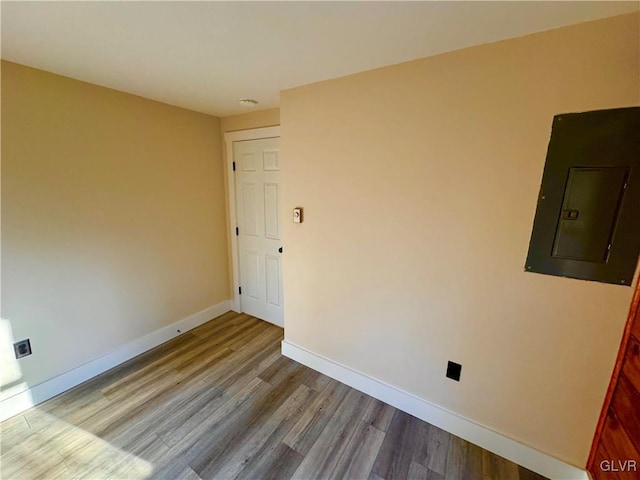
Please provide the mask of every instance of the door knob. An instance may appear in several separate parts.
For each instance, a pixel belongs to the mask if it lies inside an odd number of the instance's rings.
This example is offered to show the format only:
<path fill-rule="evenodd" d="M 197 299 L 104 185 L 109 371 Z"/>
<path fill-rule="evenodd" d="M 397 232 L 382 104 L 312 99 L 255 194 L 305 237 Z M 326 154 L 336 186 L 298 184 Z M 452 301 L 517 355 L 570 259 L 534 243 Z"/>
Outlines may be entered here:
<path fill-rule="evenodd" d="M 279 247 L 278 251 L 280 252 L 278 253 L 283 253 L 283 247 L 281 247 L 283 246 Z"/>

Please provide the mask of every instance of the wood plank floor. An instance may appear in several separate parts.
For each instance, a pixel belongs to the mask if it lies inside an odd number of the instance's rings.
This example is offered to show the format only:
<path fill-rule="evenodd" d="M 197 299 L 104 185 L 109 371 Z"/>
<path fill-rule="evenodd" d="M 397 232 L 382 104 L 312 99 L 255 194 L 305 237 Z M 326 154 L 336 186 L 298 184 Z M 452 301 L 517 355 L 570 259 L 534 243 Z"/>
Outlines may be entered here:
<path fill-rule="evenodd" d="M 540 476 L 280 355 L 281 329 L 244 314 L 229 312 L 77 387 L 1 424 L 1 479 L 69 478 L 166 479 L 363 479 L 542 480 Z"/>

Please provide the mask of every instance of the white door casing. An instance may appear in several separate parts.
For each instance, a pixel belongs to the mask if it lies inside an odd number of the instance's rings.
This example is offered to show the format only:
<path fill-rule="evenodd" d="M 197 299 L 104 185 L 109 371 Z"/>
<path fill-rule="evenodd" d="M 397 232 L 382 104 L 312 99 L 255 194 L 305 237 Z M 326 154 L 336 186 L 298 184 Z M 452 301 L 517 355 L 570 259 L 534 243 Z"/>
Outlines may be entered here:
<path fill-rule="evenodd" d="M 280 199 L 281 195 L 280 184 L 279 135 L 279 126 L 264 129 L 231 133 L 226 136 L 228 157 L 230 157 L 230 214 L 233 238 L 232 249 L 234 267 L 235 305 L 237 309 L 283 327 L 283 301 L 281 259 L 281 238 Z"/>

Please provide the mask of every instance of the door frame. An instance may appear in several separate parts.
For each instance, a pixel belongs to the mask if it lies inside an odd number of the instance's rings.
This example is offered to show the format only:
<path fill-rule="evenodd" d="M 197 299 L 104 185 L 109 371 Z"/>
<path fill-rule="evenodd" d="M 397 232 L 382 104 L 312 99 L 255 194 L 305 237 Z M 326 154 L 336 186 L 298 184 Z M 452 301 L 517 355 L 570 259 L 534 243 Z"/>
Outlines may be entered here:
<path fill-rule="evenodd" d="M 236 202 L 235 179 L 235 172 L 233 168 L 234 155 L 233 146 L 233 142 L 270 138 L 281 137 L 280 126 L 272 126 L 253 129 L 230 132 L 225 133 L 224 137 L 226 150 L 225 155 L 225 164 L 227 172 L 227 191 L 229 230 L 231 250 L 231 273 L 233 284 L 233 292 L 231 308 L 238 313 L 242 312 L 241 297 L 239 293 L 240 281 L 240 274 L 238 248 L 238 237 L 236 236 L 237 218 Z"/>

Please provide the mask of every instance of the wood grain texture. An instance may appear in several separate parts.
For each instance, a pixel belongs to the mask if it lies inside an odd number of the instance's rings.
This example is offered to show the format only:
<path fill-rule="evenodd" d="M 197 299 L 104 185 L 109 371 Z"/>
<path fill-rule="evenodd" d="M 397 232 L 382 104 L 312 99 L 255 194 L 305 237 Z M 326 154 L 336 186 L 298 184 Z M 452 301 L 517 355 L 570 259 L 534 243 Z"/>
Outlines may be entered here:
<path fill-rule="evenodd" d="M 637 461 L 640 457 L 640 452 L 638 452 L 629 438 L 625 429 L 613 411 L 610 409 L 602 436 L 602 444 L 605 446 L 606 450 L 611 456 L 608 460 L 623 461 L 631 459 Z M 638 471 L 630 478 L 638 478 Z M 622 472 L 618 475 L 623 477 Z"/>
<path fill-rule="evenodd" d="M 361 421 L 343 451 L 338 462 L 329 476 L 329 478 L 335 479 L 350 478 L 366 478 L 370 472 L 384 439 L 385 433 L 373 426 Z"/>
<path fill-rule="evenodd" d="M 637 464 L 633 470 L 622 471 L 622 467 L 621 463 L 627 463 L 629 459 L 635 459 L 640 458 L 640 453 L 631 445 L 625 432 L 618 422 L 611 408 L 607 417 L 607 421 L 602 431 L 602 436 L 598 446 L 594 460 L 594 467 L 591 472 L 591 477 L 595 480 L 637 480 L 638 477 Z"/>
<path fill-rule="evenodd" d="M 388 480 L 392 479 L 407 478 L 410 467 L 415 454 L 418 453 L 416 447 L 420 444 L 419 440 L 423 422 L 402 411 L 396 410 L 394 414 L 379 454 L 372 470 L 380 477 Z"/>
<path fill-rule="evenodd" d="M 638 373 L 639 364 L 630 366 L 628 356 L 634 353 L 640 356 L 640 346 L 636 343 L 640 337 L 640 280 L 637 280 L 628 315 L 613 371 L 597 424 L 586 467 L 590 474 L 596 478 L 603 474 L 599 467 L 599 461 L 596 463 L 596 456 L 601 455 L 605 448 L 601 448 L 601 443 L 610 408 L 617 385 L 618 380 L 623 369 L 623 363 L 627 368 L 625 374 L 627 378 L 631 378 L 633 384 L 633 379 Z M 635 333 L 635 338 L 631 333 Z M 636 389 L 640 389 L 637 385 Z"/>
<path fill-rule="evenodd" d="M 624 374 L 634 387 L 636 390 L 640 390 L 640 341 L 633 334 L 630 338 L 623 365 L 621 374 Z"/>
<path fill-rule="evenodd" d="M 449 448 L 447 453 L 445 479 L 448 480 L 470 480 L 481 477 L 482 467 L 482 450 L 478 447 L 465 441 L 458 437 L 451 435 L 449 443 Z"/>
<path fill-rule="evenodd" d="M 391 422 L 393 415 L 395 409 L 389 405 L 379 400 L 374 399 L 363 416 L 363 421 L 370 424 L 379 430 L 386 432 Z"/>
<path fill-rule="evenodd" d="M 75 479 L 244 479 L 361 479 L 382 480 L 401 479 L 454 480 L 542 480 L 540 476 L 280 355 L 281 329 L 244 314 L 229 312 L 69 391 L 0 424 L 2 455 L 0 477 L 26 479 L 46 478 Z"/>
<path fill-rule="evenodd" d="M 371 398 L 364 394 L 352 389 L 341 403 L 312 447 L 292 477 L 296 479 L 327 478 L 335 468 L 343 453 L 361 418 L 361 413 L 366 407 Z"/>
<path fill-rule="evenodd" d="M 632 334 L 637 338 L 635 339 L 640 339 L 640 321 L 634 321 L 631 327 L 631 334 Z M 640 291 L 640 283 L 638 287 Z M 638 314 L 639 313 L 635 314 L 638 315 Z"/>
<path fill-rule="evenodd" d="M 638 478 L 640 466 L 640 409 L 640 339 L 640 280 L 636 287 L 616 361 L 594 437 L 587 465 L 587 469 L 595 479 L 628 478 Z M 635 470 L 616 473 L 602 467 L 602 462 L 613 462 L 619 465 L 631 461 L 636 462 Z"/>
<path fill-rule="evenodd" d="M 619 379 L 615 394 L 614 394 L 610 408 L 619 420 L 622 428 L 624 429 L 635 449 L 640 453 L 640 394 L 635 387 L 623 373 Z M 636 459 L 640 464 L 640 458 Z"/>
<path fill-rule="evenodd" d="M 503 458 L 492 454 L 491 454 L 485 450 L 482 452 L 483 460 L 482 464 L 483 466 L 483 480 L 494 480 L 504 478 L 517 478 L 519 475 L 518 467 L 515 463 L 510 462 Z"/>
<path fill-rule="evenodd" d="M 302 455 L 306 455 L 314 444 L 339 406 L 342 402 L 350 389 L 345 385 L 333 380 L 320 394 L 313 403 L 306 411 L 301 418 L 285 437 L 283 442 Z"/>
<path fill-rule="evenodd" d="M 439 428 L 429 425 L 428 429 L 425 423 L 421 428 L 427 430 L 425 439 L 421 444 L 426 447 L 426 451 L 421 452 L 420 462 L 430 470 L 435 472 L 443 476 L 445 475 L 447 457 L 451 435 Z"/>
<path fill-rule="evenodd" d="M 439 474 L 432 471 L 418 463 L 412 460 L 407 478 L 414 480 L 441 480 L 444 478 Z"/>

